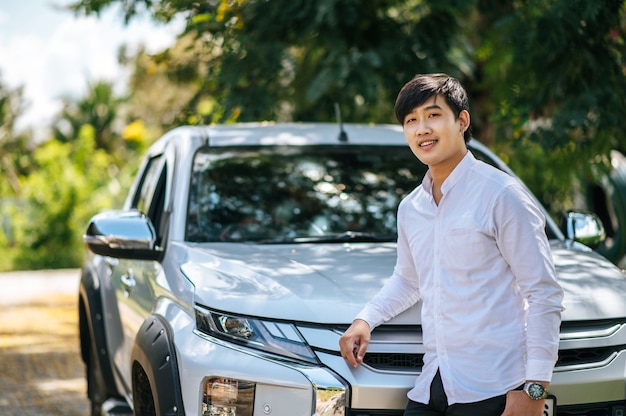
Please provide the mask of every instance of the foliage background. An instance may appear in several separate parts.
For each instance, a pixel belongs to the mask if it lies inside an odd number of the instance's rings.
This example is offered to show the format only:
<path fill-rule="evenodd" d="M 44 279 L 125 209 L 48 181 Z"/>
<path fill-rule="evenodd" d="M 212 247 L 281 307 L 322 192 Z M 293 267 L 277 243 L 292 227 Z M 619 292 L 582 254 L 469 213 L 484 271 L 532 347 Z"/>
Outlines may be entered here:
<path fill-rule="evenodd" d="M 259 120 L 296 121 L 335 121 L 334 105 L 339 102 L 344 122 L 394 122 L 393 103 L 399 88 L 417 72 L 447 72 L 463 81 L 471 97 L 473 134 L 497 152 L 522 178 L 555 215 L 578 204 L 574 197 L 584 181 L 610 169 L 610 149 L 625 150 L 626 112 L 626 64 L 625 60 L 626 6 L 625 0 L 401 0 L 98 0 L 77 0 L 67 12 L 96 14 L 115 3 L 122 6 L 125 21 L 144 13 L 164 22 L 183 14 L 188 24 L 174 46 L 155 54 L 119 52 L 120 61 L 132 71 L 126 96 L 116 96 L 109 80 L 96 81 L 81 100 L 68 100 L 51 127 L 49 140 L 34 144 L 31 132 L 14 129 L 22 110 L 21 89 L 9 90 L 0 83 L 0 214 L 2 221 L 0 270 L 78 266 L 82 256 L 81 236 L 89 217 L 104 208 L 120 207 L 143 150 L 165 131 L 178 125 Z"/>

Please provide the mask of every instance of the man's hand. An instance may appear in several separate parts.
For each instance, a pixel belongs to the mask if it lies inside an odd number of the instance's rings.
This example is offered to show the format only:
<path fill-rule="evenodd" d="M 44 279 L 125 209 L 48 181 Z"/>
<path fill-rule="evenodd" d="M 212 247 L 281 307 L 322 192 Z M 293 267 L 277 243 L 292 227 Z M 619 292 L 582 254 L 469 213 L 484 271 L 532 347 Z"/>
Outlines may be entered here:
<path fill-rule="evenodd" d="M 342 357 L 345 359 L 355 368 L 362 363 L 370 340 L 370 328 L 367 322 L 360 319 L 356 319 L 340 338 L 339 343 Z"/>
<path fill-rule="evenodd" d="M 532 400 L 524 391 L 518 390 L 514 390 L 507 393 L 506 404 L 505 409 L 501 416 L 542 416 L 544 408 L 545 400 Z"/>

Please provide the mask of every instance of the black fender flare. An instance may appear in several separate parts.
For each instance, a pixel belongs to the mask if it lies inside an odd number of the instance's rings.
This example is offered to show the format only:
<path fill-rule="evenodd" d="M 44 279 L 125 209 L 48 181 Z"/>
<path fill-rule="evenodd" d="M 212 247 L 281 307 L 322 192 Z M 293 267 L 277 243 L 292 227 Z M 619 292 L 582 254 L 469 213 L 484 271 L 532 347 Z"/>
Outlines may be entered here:
<path fill-rule="evenodd" d="M 159 315 L 153 314 L 144 321 L 136 337 L 131 356 L 133 366 L 137 363 L 141 366 L 149 381 L 157 415 L 185 415 L 184 411 L 178 366 L 171 328 L 164 318 Z"/>
<path fill-rule="evenodd" d="M 106 331 L 104 321 L 104 314 L 101 293 L 101 284 L 97 280 L 97 273 L 93 270 L 86 268 L 81 271 L 81 278 L 79 288 L 79 324 L 81 356 L 86 366 L 89 361 L 88 356 L 91 341 L 95 344 L 98 358 L 103 379 L 107 391 L 110 396 L 119 396 L 116 385 L 106 340 Z"/>

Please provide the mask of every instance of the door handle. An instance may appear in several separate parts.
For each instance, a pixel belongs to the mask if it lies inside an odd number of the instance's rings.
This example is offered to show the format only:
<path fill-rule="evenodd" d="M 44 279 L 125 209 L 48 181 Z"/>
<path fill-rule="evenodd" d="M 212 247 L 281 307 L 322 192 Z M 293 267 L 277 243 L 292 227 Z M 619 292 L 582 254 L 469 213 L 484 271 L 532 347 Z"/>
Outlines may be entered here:
<path fill-rule="evenodd" d="M 127 298 L 136 286 L 136 282 L 134 278 L 134 274 L 132 269 L 128 269 L 126 273 L 122 275 L 120 279 L 121 281 L 121 285 L 123 289 L 126 296 Z"/>

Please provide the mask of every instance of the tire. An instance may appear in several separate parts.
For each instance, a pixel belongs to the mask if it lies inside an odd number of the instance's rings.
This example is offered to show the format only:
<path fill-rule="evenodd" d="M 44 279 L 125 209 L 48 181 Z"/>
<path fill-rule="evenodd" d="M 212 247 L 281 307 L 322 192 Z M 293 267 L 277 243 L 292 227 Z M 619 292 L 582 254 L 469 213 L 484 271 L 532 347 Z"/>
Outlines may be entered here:
<path fill-rule="evenodd" d="M 146 319 L 137 333 L 131 359 L 133 363 L 132 374 L 133 408 L 136 415 L 150 415 L 185 416 L 185 412 L 182 397 L 181 385 L 171 327 L 164 317 L 157 315 L 152 315 Z"/>
<path fill-rule="evenodd" d="M 89 401 L 90 399 L 91 416 L 101 416 L 102 412 L 102 406 L 107 397 L 107 392 L 103 377 L 102 372 L 97 354 L 97 347 L 91 339 L 88 357 L 87 374 L 87 390 Z"/>
<path fill-rule="evenodd" d="M 156 416 L 156 410 L 150 382 L 148 377 L 140 365 L 135 364 L 133 368 L 133 404 L 134 414 L 145 416 Z"/>

